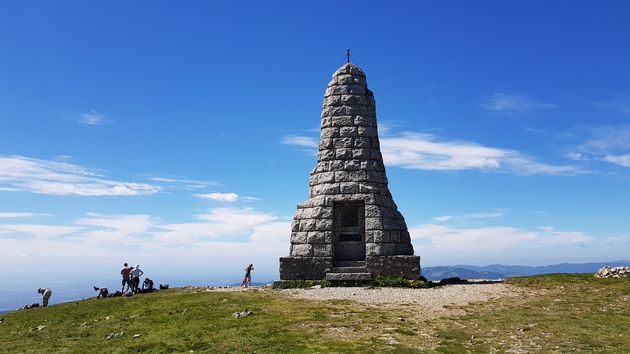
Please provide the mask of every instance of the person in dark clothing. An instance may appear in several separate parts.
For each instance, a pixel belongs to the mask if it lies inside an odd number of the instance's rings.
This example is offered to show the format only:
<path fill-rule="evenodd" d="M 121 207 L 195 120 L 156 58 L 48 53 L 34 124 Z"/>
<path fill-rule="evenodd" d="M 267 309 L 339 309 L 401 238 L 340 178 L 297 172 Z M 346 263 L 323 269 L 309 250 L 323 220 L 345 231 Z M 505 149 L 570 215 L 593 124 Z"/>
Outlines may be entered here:
<path fill-rule="evenodd" d="M 94 286 L 94 290 L 99 292 L 97 296 L 97 299 L 106 298 L 108 297 L 109 293 L 107 288 L 101 288 Z"/>
<path fill-rule="evenodd" d="M 121 292 L 125 294 L 125 285 L 127 285 L 127 290 L 130 291 L 132 286 L 131 281 L 131 272 L 133 269 L 133 267 L 128 267 L 128 263 L 124 263 L 124 266 L 121 271 L 122 283 L 122 287 Z"/>
<path fill-rule="evenodd" d="M 242 286 L 243 286 L 247 287 L 251 285 L 251 273 L 254 269 L 253 264 L 250 264 L 245 270 L 245 276 L 243 280 Z"/>

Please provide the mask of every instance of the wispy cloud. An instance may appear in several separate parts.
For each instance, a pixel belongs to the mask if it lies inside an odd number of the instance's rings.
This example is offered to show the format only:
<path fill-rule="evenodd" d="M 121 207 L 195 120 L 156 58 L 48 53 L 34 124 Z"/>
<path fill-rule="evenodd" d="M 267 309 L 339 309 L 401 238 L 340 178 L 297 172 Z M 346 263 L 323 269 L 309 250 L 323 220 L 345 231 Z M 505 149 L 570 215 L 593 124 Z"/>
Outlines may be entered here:
<path fill-rule="evenodd" d="M 599 107 L 611 110 L 616 111 L 625 115 L 630 115 L 630 94 L 624 93 L 618 93 L 608 100 L 603 102 L 596 103 L 595 105 Z"/>
<path fill-rule="evenodd" d="M 214 192 L 216 193 L 198 194 L 194 194 L 194 196 L 201 199 L 205 199 L 217 201 L 226 202 L 247 201 L 251 201 L 260 200 L 259 198 L 246 196 L 242 196 L 236 193 L 222 193 Z"/>
<path fill-rule="evenodd" d="M 592 240 L 592 236 L 578 231 L 558 231 L 551 227 L 540 227 L 530 230 L 508 227 L 459 228 L 435 224 L 425 224 L 409 228 L 412 239 L 422 244 L 422 249 L 426 252 L 431 250 L 468 251 L 494 252 L 502 250 L 515 249 L 525 246 L 530 247 L 542 247 L 553 245 L 587 243 Z"/>
<path fill-rule="evenodd" d="M 621 155 L 617 156 L 609 155 L 604 157 L 604 160 L 624 167 L 630 167 L 630 154 L 625 154 L 627 155 Z"/>
<path fill-rule="evenodd" d="M 183 187 L 187 189 L 195 189 L 206 188 L 206 187 L 219 185 L 220 183 L 212 181 L 197 180 L 191 179 L 180 178 L 162 177 L 152 177 L 148 179 L 154 182 L 166 183 L 170 185 L 179 186 Z"/>
<path fill-rule="evenodd" d="M 29 218 L 39 216 L 50 215 L 48 214 L 35 213 L 27 212 L 0 212 L 0 219 L 5 218 Z"/>
<path fill-rule="evenodd" d="M 93 111 L 86 113 L 81 113 L 77 122 L 81 124 L 93 126 L 100 126 L 108 124 L 114 123 L 114 121 L 108 119 L 106 115 L 104 114 Z"/>
<path fill-rule="evenodd" d="M 402 135 L 389 137 L 381 139 L 381 147 L 384 161 L 386 165 L 412 169 L 452 171 L 465 170 L 474 170 L 491 171 L 512 173 L 520 175 L 576 175 L 584 172 L 580 167 L 568 165 L 555 165 L 539 162 L 534 158 L 514 150 L 489 147 L 472 142 L 464 141 L 451 141 L 441 140 L 431 134 L 417 133 L 403 133 Z"/>
<path fill-rule="evenodd" d="M 586 131 L 586 137 L 583 142 L 575 146 L 570 147 L 569 158 L 585 161 L 592 160 L 603 161 L 626 167 L 630 167 L 630 124 L 620 124 L 622 125 L 582 128 L 582 133 Z"/>
<path fill-rule="evenodd" d="M 530 96 L 516 94 L 496 93 L 488 97 L 487 101 L 481 104 L 481 107 L 494 112 L 505 114 L 525 114 L 535 110 L 556 108 L 556 105 L 544 102 Z"/>
<path fill-rule="evenodd" d="M 390 135 L 379 139 L 385 165 L 413 169 L 439 171 L 479 170 L 512 173 L 520 175 L 574 175 L 587 172 L 578 166 L 566 165 L 557 165 L 540 162 L 533 157 L 526 155 L 514 150 L 490 147 L 472 142 L 460 140 L 447 140 L 441 139 L 432 134 L 424 133 L 405 132 L 399 135 Z M 283 138 L 283 143 L 300 146 L 305 146 L 304 141 L 314 141 L 314 138 L 291 136 L 291 139 Z"/>
<path fill-rule="evenodd" d="M 318 146 L 318 142 L 315 138 L 306 136 L 290 135 L 283 137 L 282 142 L 282 144 L 299 146 L 313 148 Z"/>
<path fill-rule="evenodd" d="M 460 220 L 481 219 L 485 219 L 502 217 L 505 214 L 501 212 L 486 212 L 482 213 L 471 213 L 460 215 L 445 215 L 434 217 L 433 220 L 438 222 L 442 222 Z"/>
<path fill-rule="evenodd" d="M 67 196 L 128 196 L 152 194 L 159 192 L 161 188 L 150 184 L 118 181 L 107 179 L 102 176 L 76 164 L 16 156 L 0 157 L 0 190 L 28 192 L 39 194 Z"/>

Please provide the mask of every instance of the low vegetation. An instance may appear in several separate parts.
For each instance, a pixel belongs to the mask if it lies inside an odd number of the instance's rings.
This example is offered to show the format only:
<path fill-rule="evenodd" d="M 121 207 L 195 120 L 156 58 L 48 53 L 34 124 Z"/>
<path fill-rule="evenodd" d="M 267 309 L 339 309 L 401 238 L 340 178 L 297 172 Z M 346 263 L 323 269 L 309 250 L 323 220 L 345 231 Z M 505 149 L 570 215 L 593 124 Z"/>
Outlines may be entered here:
<path fill-rule="evenodd" d="M 546 275 L 513 279 L 509 281 L 522 296 L 502 298 L 458 307 L 448 317 L 430 318 L 422 316 L 422 309 L 409 305 L 395 307 L 367 306 L 349 301 L 307 301 L 289 297 L 292 290 L 278 291 L 269 289 L 240 292 L 221 292 L 203 289 L 173 289 L 129 298 L 93 299 L 58 305 L 47 308 L 8 313 L 0 324 L 0 352 L 156 352 L 255 352 L 259 353 L 330 352 L 393 352 L 400 353 L 423 352 L 591 352 L 596 351 L 626 353 L 630 347 L 627 327 L 630 322 L 630 279 L 598 279 L 590 275 Z M 233 312 L 252 311 L 248 317 L 234 318 Z"/>

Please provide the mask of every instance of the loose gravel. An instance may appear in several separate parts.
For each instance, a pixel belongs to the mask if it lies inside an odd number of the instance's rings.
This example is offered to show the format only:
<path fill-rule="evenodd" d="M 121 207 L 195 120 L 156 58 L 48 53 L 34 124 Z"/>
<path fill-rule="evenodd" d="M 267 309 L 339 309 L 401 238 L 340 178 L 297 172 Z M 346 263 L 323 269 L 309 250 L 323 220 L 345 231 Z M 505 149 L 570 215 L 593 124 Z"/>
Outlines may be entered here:
<path fill-rule="evenodd" d="M 491 284 L 471 284 L 449 285 L 426 289 L 390 288 L 333 287 L 310 289 L 293 289 L 281 290 L 285 293 L 297 298 L 322 301 L 337 300 L 351 300 L 367 306 L 375 306 L 391 308 L 398 308 L 407 305 L 413 306 L 418 312 L 430 317 L 461 313 L 460 309 L 452 308 L 474 302 L 486 301 L 503 297 L 513 297 L 521 294 L 522 290 L 510 285 L 502 283 L 493 283 Z"/>

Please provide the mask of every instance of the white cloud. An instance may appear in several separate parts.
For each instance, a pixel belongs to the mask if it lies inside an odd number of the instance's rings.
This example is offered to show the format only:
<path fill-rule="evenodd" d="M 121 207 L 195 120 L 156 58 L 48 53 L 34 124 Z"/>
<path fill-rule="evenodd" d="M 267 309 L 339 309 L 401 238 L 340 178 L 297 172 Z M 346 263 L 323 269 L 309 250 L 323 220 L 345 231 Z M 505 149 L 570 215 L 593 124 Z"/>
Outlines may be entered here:
<path fill-rule="evenodd" d="M 194 189 L 205 188 L 211 186 L 219 185 L 219 183 L 212 181 L 208 181 L 188 179 L 179 178 L 161 177 L 152 177 L 148 179 L 155 182 L 158 182 L 176 185 L 181 185 L 186 188 L 190 189 Z"/>
<path fill-rule="evenodd" d="M 49 214 L 45 214 L 26 212 L 0 212 L 0 219 L 5 218 L 29 218 L 39 216 L 47 215 Z"/>
<path fill-rule="evenodd" d="M 568 154 L 569 158 L 575 159 L 604 161 L 625 167 L 630 167 L 630 124 L 621 124 L 623 125 L 598 127 L 592 128 L 586 128 L 587 138 L 579 145 L 571 147 L 572 151 Z"/>
<path fill-rule="evenodd" d="M 106 118 L 105 114 L 94 112 L 96 111 L 92 111 L 88 113 L 81 113 L 79 119 L 76 121 L 81 124 L 93 126 L 98 126 L 108 124 L 114 122 Z"/>
<path fill-rule="evenodd" d="M 434 217 L 433 220 L 438 222 L 442 222 L 458 220 L 479 219 L 497 218 L 503 216 L 505 213 L 497 212 L 487 212 L 483 213 L 471 213 L 460 215 L 445 215 Z"/>
<path fill-rule="evenodd" d="M 81 231 L 83 228 L 74 226 L 54 225 L 26 224 L 0 224 L 0 235 L 23 235 L 39 240 L 50 237 L 71 234 Z"/>
<path fill-rule="evenodd" d="M 539 162 L 534 158 L 514 150 L 497 148 L 480 145 L 474 142 L 451 140 L 443 140 L 431 134 L 423 133 L 406 132 L 399 135 L 392 135 L 380 138 L 380 145 L 385 165 L 413 169 L 440 171 L 478 170 L 513 173 L 520 175 L 575 175 L 587 172 L 579 167 L 568 165 L 555 165 Z M 291 139 L 284 138 L 283 143 L 301 146 L 309 146 L 300 142 L 302 141 L 315 140 L 311 138 L 291 136 Z M 314 148 L 308 153 L 315 153 Z"/>
<path fill-rule="evenodd" d="M 412 239 L 420 243 L 423 252 L 440 251 L 475 252 L 480 252 L 485 254 L 494 253 L 498 251 L 515 250 L 524 247 L 528 248 L 545 247 L 552 245 L 587 243 L 592 240 L 592 236 L 576 231 L 558 231 L 550 227 L 540 227 L 533 230 L 525 230 L 512 227 L 459 228 L 434 224 L 425 224 L 409 228 Z"/>
<path fill-rule="evenodd" d="M 235 193 L 220 193 L 216 193 L 198 194 L 194 194 L 195 197 L 202 199 L 206 199 L 223 202 L 235 202 L 240 200 L 243 201 L 251 201 L 260 200 L 259 198 L 246 196 L 241 196 Z"/>
<path fill-rule="evenodd" d="M 102 176 L 76 164 L 30 158 L 19 156 L 0 157 L 0 190 L 9 191 L 19 191 L 40 194 L 67 196 L 71 195 L 78 196 L 127 196 L 153 194 L 159 192 L 161 188 L 153 185 L 141 183 L 116 181 L 103 178 Z"/>
<path fill-rule="evenodd" d="M 556 108 L 556 106 L 552 104 L 543 102 L 535 98 L 528 96 L 515 94 L 495 93 L 489 97 L 487 102 L 481 104 L 482 107 L 495 112 L 506 114 L 524 114 L 539 109 L 545 109 Z"/>
<path fill-rule="evenodd" d="M 617 156 L 609 155 L 604 157 L 604 160 L 624 167 L 630 167 L 630 154 L 625 154 L 627 155 L 621 155 Z"/>
<path fill-rule="evenodd" d="M 282 138 L 282 144 L 289 145 L 293 145 L 305 147 L 310 148 L 316 148 L 318 145 L 318 141 L 314 138 L 306 136 L 289 135 Z"/>
<path fill-rule="evenodd" d="M 533 158 L 513 150 L 489 147 L 466 141 L 442 141 L 431 134 L 421 133 L 407 133 L 381 139 L 381 149 L 384 161 L 386 165 L 412 169 L 452 171 L 477 169 L 478 170 L 504 172 L 526 175 L 548 174 L 553 175 L 573 175 L 585 172 L 578 167 L 566 165 L 554 165 L 538 162 Z"/>

